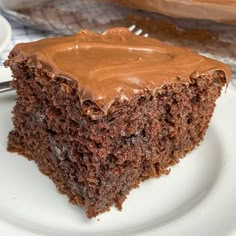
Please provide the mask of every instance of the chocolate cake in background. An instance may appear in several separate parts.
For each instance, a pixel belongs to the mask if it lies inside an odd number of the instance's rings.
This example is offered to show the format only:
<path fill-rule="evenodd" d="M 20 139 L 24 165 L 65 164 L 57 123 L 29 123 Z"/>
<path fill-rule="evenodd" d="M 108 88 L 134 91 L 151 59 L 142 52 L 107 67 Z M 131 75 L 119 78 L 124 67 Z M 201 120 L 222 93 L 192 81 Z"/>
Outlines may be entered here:
<path fill-rule="evenodd" d="M 169 46 L 151 38 L 146 38 L 134 35 L 124 28 L 114 28 L 100 35 L 87 31 L 83 31 L 76 35 L 42 40 L 30 43 L 16 44 L 4 66 L 11 67 L 14 79 L 11 85 L 17 90 L 17 98 L 13 113 L 14 130 L 9 134 L 8 151 L 17 152 L 36 162 L 40 170 L 51 178 L 61 193 L 67 194 L 72 203 L 83 205 L 86 210 L 88 218 L 94 217 L 101 213 L 109 210 L 112 204 L 121 209 L 124 200 L 132 189 L 138 186 L 141 181 L 168 173 L 170 166 L 178 163 L 180 159 L 197 146 L 203 138 L 214 110 L 216 100 L 220 95 L 222 88 L 231 77 L 229 67 L 221 63 L 194 53 L 188 49 Z"/>
<path fill-rule="evenodd" d="M 144 0 L 146 1 L 138 0 L 113 0 L 116 2 L 125 6 L 159 13 L 173 17 L 182 18 L 186 18 L 205 19 L 232 24 L 236 24 L 236 0 L 228 0 L 224 1 L 220 0 L 180 0 L 182 1 L 176 0 Z"/>

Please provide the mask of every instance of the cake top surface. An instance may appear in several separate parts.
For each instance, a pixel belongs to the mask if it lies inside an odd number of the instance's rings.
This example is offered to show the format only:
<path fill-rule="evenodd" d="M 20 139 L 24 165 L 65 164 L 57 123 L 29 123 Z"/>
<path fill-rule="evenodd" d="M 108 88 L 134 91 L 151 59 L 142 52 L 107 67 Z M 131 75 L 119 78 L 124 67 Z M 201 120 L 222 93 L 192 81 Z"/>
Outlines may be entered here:
<path fill-rule="evenodd" d="M 45 39 L 34 42 L 17 44 L 13 50 L 14 60 L 18 61 L 27 60 L 27 63 L 32 64 L 40 68 L 44 68 L 51 73 L 53 78 L 62 76 L 67 78 L 76 80 L 78 84 L 79 95 L 82 103 L 87 100 L 91 100 L 106 112 L 116 99 L 124 100 L 128 100 L 138 93 L 144 90 L 149 90 L 154 91 L 167 83 L 189 82 L 192 76 L 197 77 L 202 74 L 210 74 L 217 70 L 224 71 L 227 79 L 231 79 L 231 73 L 228 66 L 219 62 L 199 55 L 186 48 L 175 47 L 164 44 L 157 40 L 135 35 L 124 28 L 115 28 L 109 30 L 102 34 L 96 34 L 85 30 L 76 35 Z"/>

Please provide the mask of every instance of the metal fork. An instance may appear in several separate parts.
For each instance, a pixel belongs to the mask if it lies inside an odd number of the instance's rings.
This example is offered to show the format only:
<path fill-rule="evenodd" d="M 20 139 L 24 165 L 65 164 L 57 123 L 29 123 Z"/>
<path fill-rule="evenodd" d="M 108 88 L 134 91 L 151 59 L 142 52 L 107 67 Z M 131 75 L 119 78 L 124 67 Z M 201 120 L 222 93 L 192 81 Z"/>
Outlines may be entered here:
<path fill-rule="evenodd" d="M 6 81 L 4 82 L 0 82 L 0 93 L 7 92 L 14 90 L 10 85 L 10 81 Z"/>
<path fill-rule="evenodd" d="M 14 90 L 10 85 L 10 81 L 6 81 L 4 82 L 0 82 L 0 93 L 8 92 Z M 128 29 L 136 35 L 146 37 L 150 36 L 146 33 L 143 33 L 143 30 L 139 28 L 136 27 L 136 25 L 131 25 Z"/>
<path fill-rule="evenodd" d="M 143 33 L 143 30 L 139 28 L 136 27 L 136 25 L 132 25 L 128 28 L 129 30 L 130 31 L 134 33 L 134 34 L 139 36 L 139 35 L 144 37 L 148 37 L 149 35 L 147 33 Z"/>

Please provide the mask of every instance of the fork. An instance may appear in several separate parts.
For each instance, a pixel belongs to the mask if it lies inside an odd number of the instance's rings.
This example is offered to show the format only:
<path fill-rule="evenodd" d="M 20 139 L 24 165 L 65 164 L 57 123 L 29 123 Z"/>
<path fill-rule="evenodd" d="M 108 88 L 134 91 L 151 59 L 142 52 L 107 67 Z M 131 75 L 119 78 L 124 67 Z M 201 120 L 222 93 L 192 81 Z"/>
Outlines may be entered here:
<path fill-rule="evenodd" d="M 141 28 L 137 28 L 136 25 L 132 24 L 134 25 L 130 25 L 132 26 L 128 27 L 129 31 L 133 32 L 134 34 L 140 36 L 146 37 L 150 36 L 146 33 L 143 33 L 143 30 Z"/>
<path fill-rule="evenodd" d="M 0 82 L 0 93 L 8 92 L 13 90 L 15 89 L 11 87 L 10 84 L 11 81 L 6 81 L 4 82 Z M 132 26 L 128 27 L 129 31 L 133 32 L 134 34 L 140 36 L 147 37 L 150 36 L 146 33 L 143 33 L 143 30 L 139 28 L 136 27 L 136 25 L 130 25 Z"/>
<path fill-rule="evenodd" d="M 7 92 L 14 90 L 10 85 L 10 81 L 6 81 L 4 82 L 0 82 L 0 93 Z"/>

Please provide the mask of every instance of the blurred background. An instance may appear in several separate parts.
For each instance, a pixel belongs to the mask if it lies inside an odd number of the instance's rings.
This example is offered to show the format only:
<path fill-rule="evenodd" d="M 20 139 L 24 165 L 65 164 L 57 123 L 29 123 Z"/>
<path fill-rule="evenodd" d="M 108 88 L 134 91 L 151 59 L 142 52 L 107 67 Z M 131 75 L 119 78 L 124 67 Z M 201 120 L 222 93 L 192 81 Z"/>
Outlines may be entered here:
<path fill-rule="evenodd" d="M 39 0 L 35 1 L 31 0 L 0 0 L 0 14 L 8 20 L 12 29 L 8 44 L 4 48 L 0 54 L 0 61 L 3 62 L 6 58 L 11 48 L 18 42 L 25 42 L 35 40 L 46 37 L 51 37 L 59 35 L 67 35 L 76 33 L 85 28 L 97 32 L 102 32 L 111 27 L 120 26 L 128 27 L 134 24 L 152 37 L 154 37 L 169 44 L 187 47 L 201 54 L 221 61 L 231 65 L 232 69 L 236 72 L 236 0 L 221 1 L 213 0 L 152 0 L 82 0 Z M 6 30 L 0 25 L 0 44 L 2 36 L 6 38 L 7 34 Z"/>

